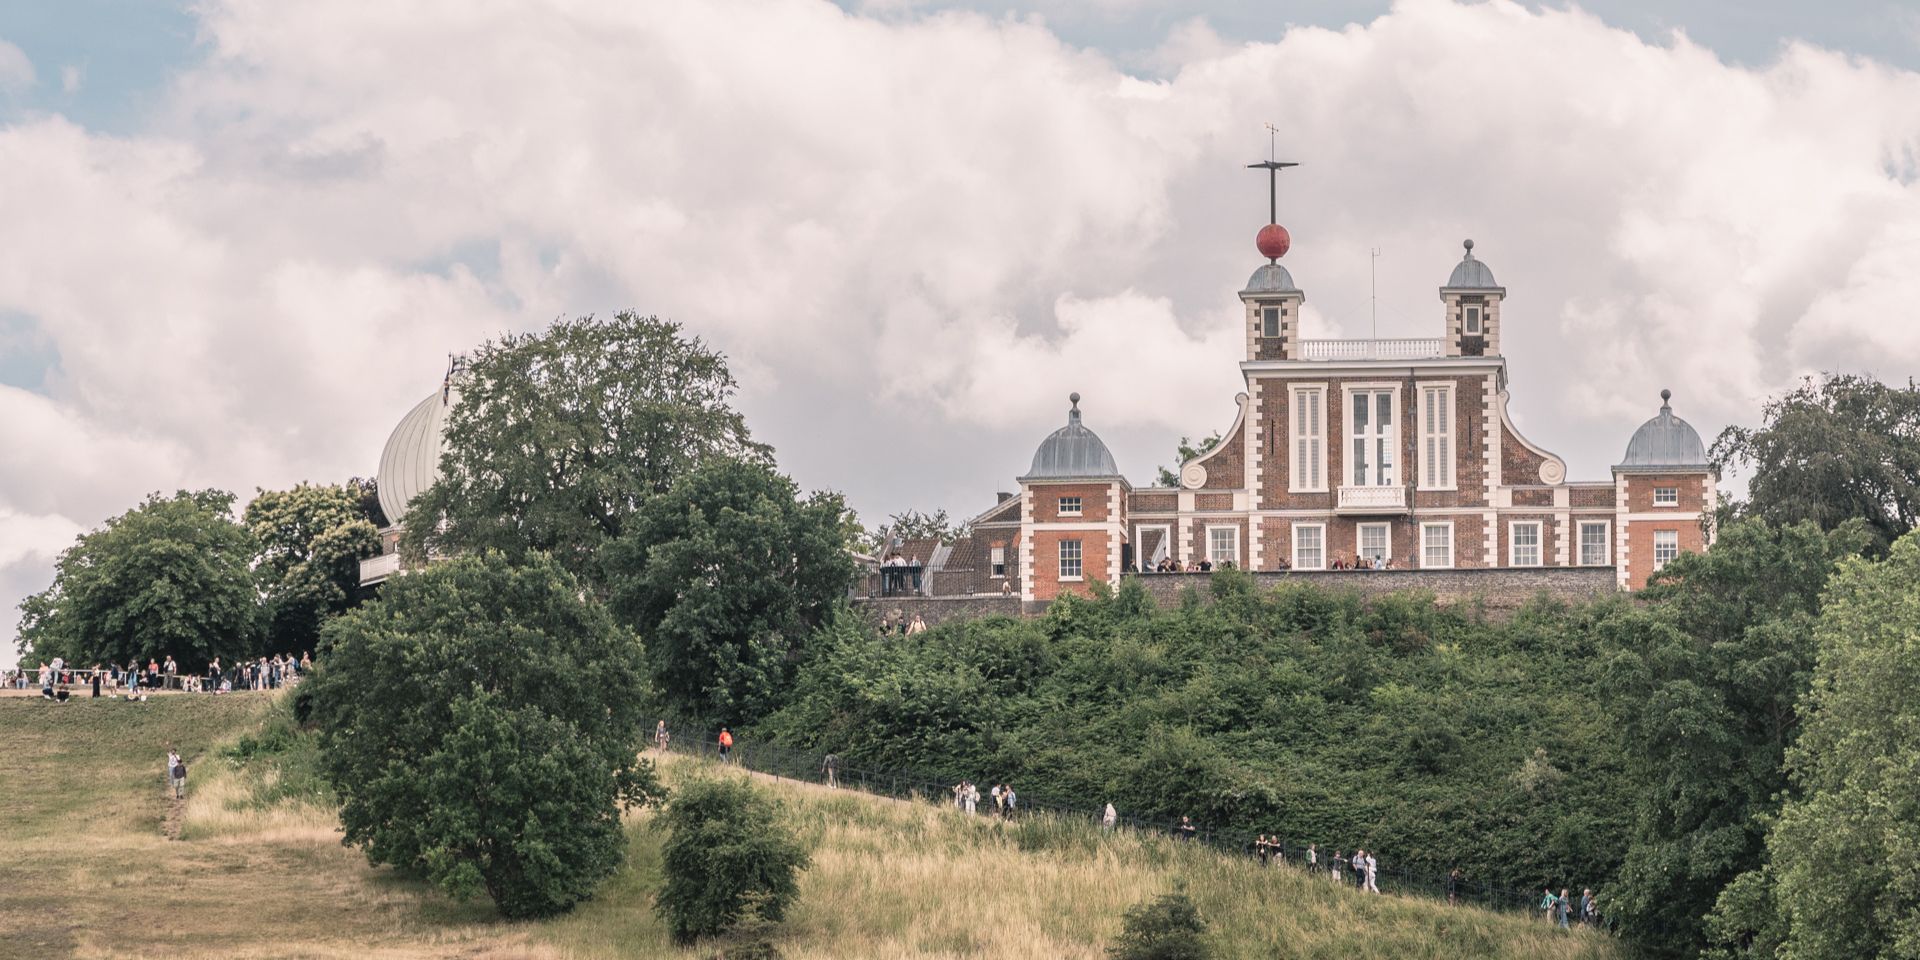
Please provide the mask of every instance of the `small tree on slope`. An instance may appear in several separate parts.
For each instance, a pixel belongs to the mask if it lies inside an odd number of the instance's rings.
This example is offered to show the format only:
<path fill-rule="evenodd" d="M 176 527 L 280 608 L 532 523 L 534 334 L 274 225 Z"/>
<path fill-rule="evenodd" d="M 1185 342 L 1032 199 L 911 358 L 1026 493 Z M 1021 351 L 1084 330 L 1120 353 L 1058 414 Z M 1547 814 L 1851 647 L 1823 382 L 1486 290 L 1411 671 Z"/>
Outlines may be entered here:
<path fill-rule="evenodd" d="M 386 584 L 382 597 L 329 622 L 323 634 L 324 661 L 309 702 L 319 723 L 325 775 L 341 796 L 345 842 L 362 847 L 372 862 L 394 864 L 461 896 L 484 889 L 508 918 L 539 917 L 568 910 L 617 868 L 625 848 L 620 816 L 623 805 L 653 801 L 661 794 L 649 762 L 638 759 L 644 667 L 640 642 L 582 594 L 576 581 L 542 554 L 516 568 L 497 552 L 451 560 Z"/>
<path fill-rule="evenodd" d="M 785 822 L 779 805 L 742 779 L 701 780 L 680 789 L 660 821 L 670 833 L 664 848 L 665 886 L 657 896 L 657 906 L 668 921 L 674 940 L 683 944 L 727 931 L 750 913 L 768 922 L 779 922 L 797 896 L 797 873 L 809 864 L 809 856 Z"/>
<path fill-rule="evenodd" d="M 1109 956 L 1115 960 L 1205 960 L 1211 955 L 1203 939 L 1206 924 L 1186 894 L 1176 892 L 1162 895 L 1152 901 L 1138 904 L 1126 911 L 1122 933 L 1109 950 Z"/>

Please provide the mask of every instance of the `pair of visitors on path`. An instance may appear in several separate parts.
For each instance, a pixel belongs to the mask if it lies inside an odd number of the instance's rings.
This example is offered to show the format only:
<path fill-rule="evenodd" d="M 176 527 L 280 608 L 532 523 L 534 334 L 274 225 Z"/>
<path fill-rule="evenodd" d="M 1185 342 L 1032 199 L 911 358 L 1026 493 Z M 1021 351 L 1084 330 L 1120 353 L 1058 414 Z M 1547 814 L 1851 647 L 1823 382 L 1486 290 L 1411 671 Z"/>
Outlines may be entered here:
<path fill-rule="evenodd" d="M 1544 888 L 1544 895 L 1540 905 L 1543 919 L 1563 929 L 1570 929 L 1570 917 L 1574 908 L 1568 889 L 1563 888 L 1557 896 L 1549 886 Z"/>
<path fill-rule="evenodd" d="M 183 760 L 176 750 L 170 747 L 167 754 L 166 773 L 169 786 L 176 800 L 183 799 L 186 785 L 187 769 Z"/>
<path fill-rule="evenodd" d="M 968 814 L 975 814 L 981 795 L 977 785 L 967 780 L 963 780 L 955 785 L 952 789 L 956 808 Z"/>

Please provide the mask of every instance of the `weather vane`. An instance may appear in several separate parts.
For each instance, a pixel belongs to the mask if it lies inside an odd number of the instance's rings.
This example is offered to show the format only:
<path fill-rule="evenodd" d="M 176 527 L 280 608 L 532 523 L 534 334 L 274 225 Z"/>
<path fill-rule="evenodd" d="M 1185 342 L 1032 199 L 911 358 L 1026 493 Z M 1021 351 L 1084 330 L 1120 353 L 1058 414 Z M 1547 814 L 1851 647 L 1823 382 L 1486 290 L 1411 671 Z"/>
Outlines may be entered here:
<path fill-rule="evenodd" d="M 1264 125 L 1270 136 L 1270 160 L 1247 165 L 1249 169 L 1266 169 L 1269 173 L 1269 222 L 1258 234 L 1256 244 L 1262 255 L 1274 263 L 1290 249 L 1290 234 L 1277 223 L 1277 174 L 1280 170 L 1300 165 L 1295 162 L 1277 161 L 1277 127 L 1269 122 Z"/>

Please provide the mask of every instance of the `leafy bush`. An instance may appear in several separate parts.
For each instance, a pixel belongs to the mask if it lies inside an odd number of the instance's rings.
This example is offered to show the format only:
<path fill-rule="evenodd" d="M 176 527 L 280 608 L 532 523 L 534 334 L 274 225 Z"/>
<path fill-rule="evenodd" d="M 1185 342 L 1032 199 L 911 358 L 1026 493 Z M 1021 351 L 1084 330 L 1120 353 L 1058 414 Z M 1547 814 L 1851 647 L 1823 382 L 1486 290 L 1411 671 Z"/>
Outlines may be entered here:
<path fill-rule="evenodd" d="M 663 855 L 666 882 L 656 901 L 668 921 L 675 940 L 683 944 L 727 931 L 749 914 L 768 922 L 779 922 L 797 895 L 797 873 L 809 864 L 809 856 L 785 822 L 778 802 L 756 791 L 744 779 L 700 780 L 680 789 L 660 821 L 669 832 Z"/>
<path fill-rule="evenodd" d="M 1108 951 L 1112 960 L 1204 960 L 1211 955 L 1203 937 L 1207 925 L 1185 893 L 1166 893 L 1151 901 L 1135 905 L 1125 913 L 1122 933 Z"/>
<path fill-rule="evenodd" d="M 346 842 L 362 847 L 370 859 L 417 873 L 459 897 L 484 889 L 507 917 L 536 917 L 568 910 L 619 865 L 624 848 L 620 817 L 623 805 L 653 801 L 661 794 L 649 762 L 639 759 L 644 661 L 639 642 L 583 595 L 575 580 L 542 555 L 516 568 L 498 554 L 450 560 L 385 585 L 382 597 L 328 623 L 323 636 L 328 668 L 312 679 L 311 711 L 320 726 L 325 774 L 341 798 Z"/>

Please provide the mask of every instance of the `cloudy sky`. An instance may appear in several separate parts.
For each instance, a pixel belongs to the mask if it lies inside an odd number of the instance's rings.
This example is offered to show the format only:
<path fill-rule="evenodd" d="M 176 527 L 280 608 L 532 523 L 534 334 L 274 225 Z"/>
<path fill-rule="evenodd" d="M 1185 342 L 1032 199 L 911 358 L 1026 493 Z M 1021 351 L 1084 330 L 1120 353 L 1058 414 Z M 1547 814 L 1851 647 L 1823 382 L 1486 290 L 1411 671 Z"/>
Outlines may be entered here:
<path fill-rule="evenodd" d="M 1147 483 L 1178 437 L 1227 427 L 1239 387 L 1236 291 L 1259 261 L 1251 240 L 1265 218 L 1265 183 L 1242 165 L 1266 156 L 1273 122 L 1281 154 L 1303 165 L 1285 177 L 1280 216 L 1295 238 L 1286 263 L 1307 293 L 1309 336 L 1370 335 L 1369 250 L 1378 247 L 1378 335 L 1436 336 L 1439 286 L 1469 236 L 1509 291 L 1504 334 L 1516 420 L 1582 479 L 1602 479 L 1665 385 L 1703 436 L 1756 417 L 1760 400 L 1811 371 L 1848 370 L 1904 379 L 1920 359 L 1920 11 L 1907 2 L 1625 2 L 1578 8 L 1504 2 L 921 2 L 534 0 L 334 0 L 72 0 L 0 5 L 0 639 L 11 636 L 18 599 L 46 586 L 58 550 L 150 491 L 215 486 L 238 491 L 369 474 L 397 417 L 437 385 L 447 355 L 502 331 L 536 329 L 558 316 L 630 308 L 675 318 L 731 356 L 751 424 L 804 486 L 842 489 L 868 519 L 913 506 L 976 513 L 1013 482 L 1073 391 L 1134 482 Z"/>

